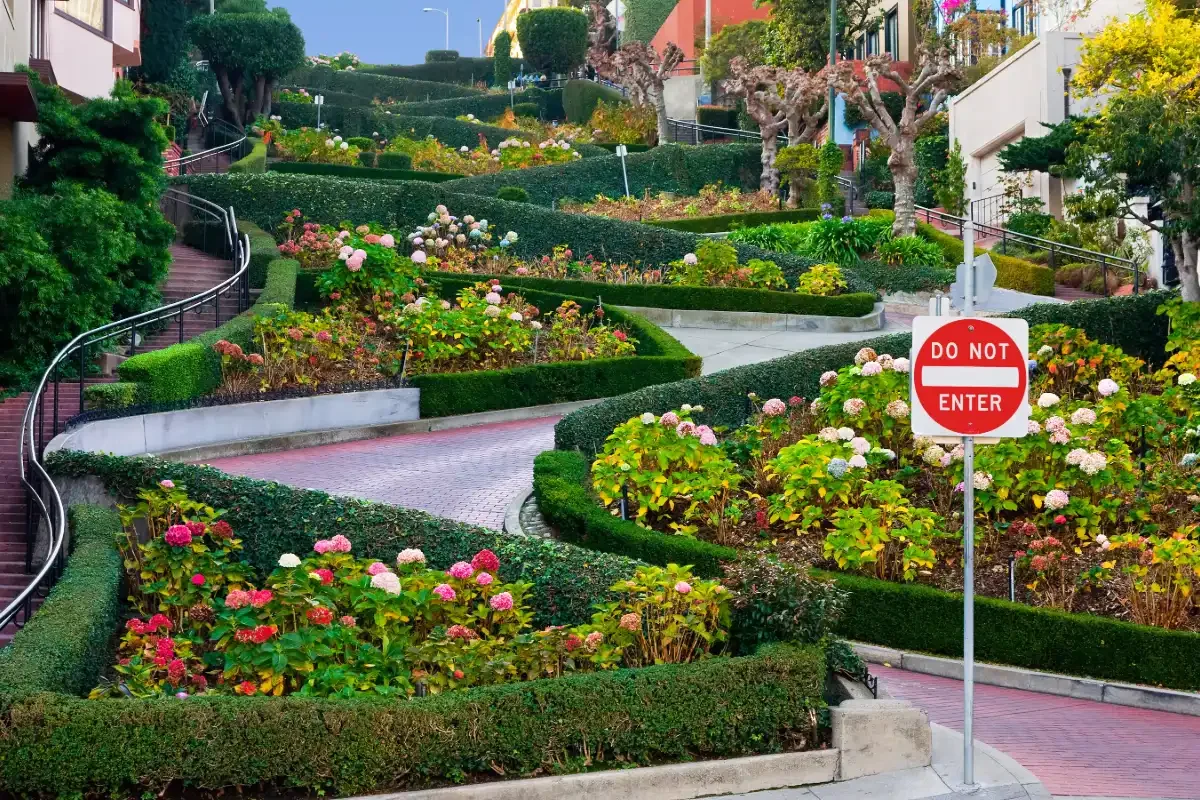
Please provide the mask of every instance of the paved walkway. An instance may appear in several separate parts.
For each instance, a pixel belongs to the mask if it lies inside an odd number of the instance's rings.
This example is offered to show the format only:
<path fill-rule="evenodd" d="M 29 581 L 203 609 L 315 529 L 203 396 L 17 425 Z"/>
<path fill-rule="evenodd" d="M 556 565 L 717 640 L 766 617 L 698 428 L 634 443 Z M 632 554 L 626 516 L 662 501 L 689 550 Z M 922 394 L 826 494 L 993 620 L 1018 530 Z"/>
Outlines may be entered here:
<path fill-rule="evenodd" d="M 501 530 L 507 504 L 532 481 L 533 460 L 539 453 L 553 448 L 553 428 L 559 417 L 543 418 L 305 448 L 284 452 L 219 459 L 208 463 L 225 472 L 422 510 L 436 515 Z"/>
<path fill-rule="evenodd" d="M 1065 796 L 1200 799 L 1200 718 L 977 684 L 975 692 L 975 738 L 1001 750 L 1035 774 L 1055 796 Z M 871 670 L 892 695 L 926 709 L 931 721 L 962 731 L 962 683 L 956 680 L 924 675 L 871 664 Z"/>

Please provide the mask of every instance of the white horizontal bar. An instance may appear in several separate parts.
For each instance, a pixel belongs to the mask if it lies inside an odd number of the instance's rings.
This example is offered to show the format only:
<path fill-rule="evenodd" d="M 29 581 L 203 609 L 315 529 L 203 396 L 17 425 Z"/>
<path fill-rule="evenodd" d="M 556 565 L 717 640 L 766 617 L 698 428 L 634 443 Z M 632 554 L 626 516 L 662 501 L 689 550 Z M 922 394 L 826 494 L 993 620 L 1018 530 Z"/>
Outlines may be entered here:
<path fill-rule="evenodd" d="M 1017 388 L 1020 384 L 1020 371 L 1014 367 L 950 367 L 926 366 L 922 369 L 921 384 L 925 386 L 938 387 L 986 388 Z"/>

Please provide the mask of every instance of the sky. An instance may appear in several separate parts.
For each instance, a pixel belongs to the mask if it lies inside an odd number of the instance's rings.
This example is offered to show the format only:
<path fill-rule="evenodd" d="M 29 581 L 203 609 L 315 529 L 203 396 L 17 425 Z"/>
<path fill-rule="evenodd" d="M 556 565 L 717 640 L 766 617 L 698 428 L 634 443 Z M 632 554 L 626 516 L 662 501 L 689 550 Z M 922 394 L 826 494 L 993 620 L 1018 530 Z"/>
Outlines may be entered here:
<path fill-rule="evenodd" d="M 479 55 L 478 19 L 482 20 L 484 46 L 505 6 L 504 0 L 337 0 L 268 0 L 268 6 L 284 6 L 304 33 L 308 55 L 333 54 L 344 50 L 354 53 L 365 63 L 406 64 L 422 63 L 426 50 L 443 48 L 445 43 L 445 17 L 440 13 L 423 13 L 423 6 L 450 10 L 450 47 L 466 57 Z"/>

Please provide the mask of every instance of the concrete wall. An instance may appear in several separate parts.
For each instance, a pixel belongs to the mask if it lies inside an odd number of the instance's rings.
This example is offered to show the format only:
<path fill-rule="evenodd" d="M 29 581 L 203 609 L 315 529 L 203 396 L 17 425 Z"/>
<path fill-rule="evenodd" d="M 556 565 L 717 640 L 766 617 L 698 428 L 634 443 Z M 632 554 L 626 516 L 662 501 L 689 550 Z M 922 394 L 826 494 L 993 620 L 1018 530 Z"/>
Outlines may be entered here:
<path fill-rule="evenodd" d="M 41 2 L 41 0 L 0 0 L 0 72 L 13 72 L 16 66 L 28 63 L 30 56 L 30 28 L 34 1 Z M 27 149 L 34 136 L 34 126 L 30 123 L 14 121 L 2 117 L 4 109 L 0 109 L 0 199 L 11 196 L 15 176 L 24 173 L 27 165 Z"/>
<path fill-rule="evenodd" d="M 419 418 L 419 389 L 384 389 L 368 391 L 209 407 L 127 417 L 88 423 L 55 437 L 47 447 L 47 452 L 68 449 L 124 455 L 155 454 L 234 441 L 333 429 L 411 421 Z"/>
<path fill-rule="evenodd" d="M 668 118 L 693 121 L 697 119 L 697 102 L 703 87 L 699 75 L 684 75 L 670 78 L 664 84 L 664 94 Z"/>

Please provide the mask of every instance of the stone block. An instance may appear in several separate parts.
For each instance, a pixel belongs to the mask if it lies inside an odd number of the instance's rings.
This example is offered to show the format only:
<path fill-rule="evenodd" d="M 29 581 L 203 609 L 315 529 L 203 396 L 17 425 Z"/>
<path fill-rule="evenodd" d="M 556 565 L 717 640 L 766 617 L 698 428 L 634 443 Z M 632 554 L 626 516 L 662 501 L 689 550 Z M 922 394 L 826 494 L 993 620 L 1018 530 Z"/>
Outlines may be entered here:
<path fill-rule="evenodd" d="M 932 757 L 932 735 L 927 715 L 906 701 L 894 700 L 849 700 L 831 709 L 832 746 L 841 753 L 838 780 L 847 780 L 886 772 L 930 766 Z"/>

